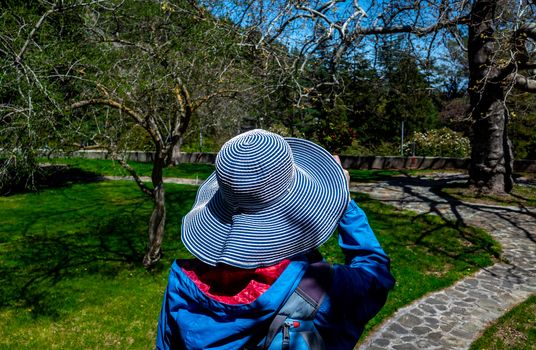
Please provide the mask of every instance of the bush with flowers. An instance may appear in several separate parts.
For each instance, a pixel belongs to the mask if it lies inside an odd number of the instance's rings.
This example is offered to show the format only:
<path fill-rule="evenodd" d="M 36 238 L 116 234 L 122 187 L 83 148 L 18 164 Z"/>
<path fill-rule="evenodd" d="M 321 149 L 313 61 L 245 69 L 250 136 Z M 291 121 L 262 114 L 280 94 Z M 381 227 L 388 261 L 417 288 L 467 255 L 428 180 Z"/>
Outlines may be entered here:
<path fill-rule="evenodd" d="M 431 130 L 427 132 L 415 132 L 411 137 L 409 142 L 404 144 L 404 154 L 407 155 L 426 156 L 445 157 L 452 157 L 465 158 L 470 156 L 471 149 L 469 139 L 461 134 L 445 127 L 444 128 Z"/>

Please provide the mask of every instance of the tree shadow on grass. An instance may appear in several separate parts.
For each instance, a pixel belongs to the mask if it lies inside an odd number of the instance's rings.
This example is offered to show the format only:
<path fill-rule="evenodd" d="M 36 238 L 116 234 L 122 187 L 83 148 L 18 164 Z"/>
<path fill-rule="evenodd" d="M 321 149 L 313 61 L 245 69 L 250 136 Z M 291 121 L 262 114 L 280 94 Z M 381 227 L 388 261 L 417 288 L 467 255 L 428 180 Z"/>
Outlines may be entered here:
<path fill-rule="evenodd" d="M 12 183 L 8 186 L 0 187 L 0 196 L 7 196 L 55 188 L 66 187 L 76 183 L 89 183 L 103 180 L 102 176 L 96 173 L 90 172 L 77 168 L 70 167 L 65 165 L 41 165 L 38 170 L 34 173 L 33 177 L 29 179 L 19 178 L 16 183 Z"/>
<path fill-rule="evenodd" d="M 394 259 L 406 259 L 410 256 L 415 256 L 415 269 L 419 265 L 423 273 L 435 272 L 439 275 L 446 273 L 451 269 L 459 271 L 466 270 L 467 268 L 478 269 L 488 265 L 494 257 L 499 257 L 499 252 L 498 248 L 483 231 L 433 215 L 417 214 L 411 211 L 402 211 L 389 206 L 377 208 L 374 204 L 375 200 L 371 200 L 372 207 L 368 207 L 367 198 L 359 196 L 356 201 L 363 206 L 368 215 L 374 230 L 379 232 L 383 243 Z M 430 263 L 422 263 L 427 260 Z"/>
<path fill-rule="evenodd" d="M 462 186 L 467 186 L 467 183 L 453 182 L 447 180 L 431 186 L 431 192 L 447 202 L 452 210 L 456 215 L 457 221 L 465 223 L 469 225 L 477 223 L 482 224 L 489 227 L 491 223 L 490 220 L 500 222 L 501 221 L 506 223 L 519 232 L 526 238 L 536 245 L 536 232 L 531 231 L 523 222 L 536 222 L 536 210 L 533 206 L 532 208 L 519 203 L 513 203 L 509 206 L 505 206 L 492 203 L 476 203 L 464 201 L 459 199 L 444 190 L 448 188 L 456 188 Z M 485 215 L 490 219 L 484 221 L 479 215 L 470 219 L 464 219 L 460 214 L 460 210 L 466 210 Z M 518 198 L 524 200 L 529 200 L 519 196 Z M 518 196 L 510 194 L 513 197 Z"/>
<path fill-rule="evenodd" d="M 32 315 L 56 317 L 62 307 L 61 302 L 55 301 L 50 297 L 56 285 L 61 281 L 83 277 L 89 274 L 97 274 L 109 278 L 113 278 L 124 269 L 139 263 L 142 259 L 144 248 L 138 232 L 130 229 L 132 225 L 129 215 L 114 218 L 91 231 L 61 234 L 44 232 L 40 234 L 21 236 L 18 240 L 10 242 L 2 258 L 3 262 L 0 266 L 0 307 L 11 306 L 22 306 L 32 310 Z"/>
<path fill-rule="evenodd" d="M 49 192 L 45 191 L 39 196 L 22 196 L 17 202 L 20 208 L 9 212 L 16 220 L 6 220 L 6 230 L 0 243 L 0 308 L 28 310 L 33 317 L 61 317 L 75 304 L 72 300 L 83 294 L 80 290 L 89 287 L 95 295 L 95 287 L 90 284 L 102 280 L 103 289 L 107 289 L 108 281 L 121 289 L 128 273 L 137 273 L 139 278 L 159 276 L 168 269 L 171 259 L 186 257 L 178 236 L 181 218 L 191 207 L 197 188 L 192 186 L 167 185 L 166 204 L 168 215 L 163 251 L 167 256 L 148 271 L 143 268 L 141 263 L 145 252 L 147 239 L 147 225 L 151 209 L 151 200 L 135 190 L 135 184 L 121 181 L 103 186 L 89 183 L 98 180 L 93 174 L 65 169 L 60 177 L 56 172 L 43 188 L 64 187 L 65 190 Z M 70 189 L 72 185 L 82 183 L 89 185 Z"/>
<path fill-rule="evenodd" d="M 403 170 L 378 170 L 374 169 L 372 170 L 350 169 L 349 172 L 352 181 L 366 183 L 380 181 L 384 181 L 401 176 L 409 176 L 414 172 Z"/>

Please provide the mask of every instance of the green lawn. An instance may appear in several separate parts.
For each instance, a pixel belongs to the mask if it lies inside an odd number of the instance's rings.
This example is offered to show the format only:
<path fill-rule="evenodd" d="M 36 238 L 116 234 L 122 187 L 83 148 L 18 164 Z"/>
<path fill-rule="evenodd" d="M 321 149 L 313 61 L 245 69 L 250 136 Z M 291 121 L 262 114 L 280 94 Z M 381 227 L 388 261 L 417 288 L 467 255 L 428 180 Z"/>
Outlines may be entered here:
<path fill-rule="evenodd" d="M 369 170 L 367 169 L 348 169 L 352 181 L 361 182 L 372 182 L 392 179 L 394 177 L 400 177 L 421 176 L 429 174 L 451 172 L 458 172 L 453 170 L 444 170 L 422 169 L 410 169 L 394 170 L 384 169 L 386 170 L 374 169 Z"/>
<path fill-rule="evenodd" d="M 127 176 L 128 172 L 117 162 L 112 160 L 104 160 L 77 158 L 53 158 L 49 159 L 41 158 L 40 163 L 44 164 L 67 165 L 71 167 L 90 174 L 96 174 L 116 176 Z M 374 181 L 385 180 L 395 176 L 407 176 L 434 172 L 431 170 L 373 170 L 351 169 L 349 171 L 352 181 L 363 182 L 370 182 Z M 193 178 L 206 179 L 214 170 L 214 166 L 210 164 L 203 164 L 186 163 L 164 169 L 164 177 Z M 151 176 L 152 163 L 137 162 L 129 161 L 128 164 L 137 171 L 138 175 Z"/>
<path fill-rule="evenodd" d="M 87 173 L 115 176 L 128 176 L 128 173 L 118 162 L 110 160 L 101 160 L 77 158 L 53 158 L 51 159 L 40 159 L 40 163 L 56 164 L 54 165 L 63 164 L 75 168 Z M 210 164 L 183 163 L 176 166 L 170 167 L 164 169 L 164 177 L 193 178 L 206 179 L 214 170 L 214 166 Z M 128 164 L 141 176 L 150 176 L 152 169 L 152 163 L 136 162 L 129 161 Z"/>
<path fill-rule="evenodd" d="M 146 224 L 151 208 L 150 199 L 141 194 L 134 183 L 127 181 L 106 181 L 49 188 L 37 193 L 24 193 L 0 198 L 0 335 L 0 348 L 35 349 L 59 348 L 64 349 L 84 348 L 145 349 L 153 347 L 157 320 L 168 268 L 174 258 L 189 256 L 180 242 L 179 227 L 181 218 L 189 209 L 195 197 L 196 187 L 167 184 L 168 221 L 163 261 L 150 271 L 143 269 L 140 263 L 144 252 Z M 376 324 L 400 307 L 430 291 L 441 288 L 482 267 L 490 264 L 499 253 L 499 248 L 483 231 L 446 222 L 435 216 L 423 216 L 397 210 L 361 195 L 355 195 L 358 203 L 368 213 L 371 224 L 392 260 L 392 269 L 398 283 L 390 296 L 386 306 L 370 325 Z M 334 236 L 322 249 L 329 261 L 342 261 Z"/>
<path fill-rule="evenodd" d="M 471 345 L 470 350 L 531 350 L 536 348 L 536 294 L 510 311 L 497 320 L 492 326 L 488 328 L 480 338 Z"/>
<path fill-rule="evenodd" d="M 180 217 L 186 213 L 195 196 L 196 187 L 168 185 L 168 224 L 164 247 L 166 254 L 162 262 L 151 271 L 146 271 L 140 264 L 144 251 L 147 223 L 151 208 L 151 201 L 140 192 L 131 181 L 79 184 L 37 192 L 0 197 L 0 318 L 0 348 L 19 349 L 104 349 L 147 349 L 153 347 L 156 323 L 168 268 L 173 258 L 190 256 L 179 242 Z"/>
<path fill-rule="evenodd" d="M 350 175 L 351 181 L 362 182 L 372 182 L 377 181 L 386 180 L 395 176 L 407 176 L 415 174 L 419 172 L 424 172 L 417 170 L 376 170 L 354 169 L 348 169 Z"/>

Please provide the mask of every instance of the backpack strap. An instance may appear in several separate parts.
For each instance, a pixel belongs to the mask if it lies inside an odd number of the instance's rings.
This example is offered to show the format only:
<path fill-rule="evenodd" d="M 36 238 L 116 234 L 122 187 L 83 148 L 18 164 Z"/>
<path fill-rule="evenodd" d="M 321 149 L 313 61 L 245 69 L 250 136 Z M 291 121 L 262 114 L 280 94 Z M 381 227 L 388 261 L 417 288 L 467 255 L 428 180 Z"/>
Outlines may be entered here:
<path fill-rule="evenodd" d="M 267 349 L 270 345 L 277 334 L 286 329 L 285 322 L 288 318 L 294 318 L 304 320 L 314 320 L 317 312 L 324 298 L 327 288 L 331 282 L 331 264 L 324 262 L 320 262 L 311 264 L 295 290 L 283 305 L 270 324 L 268 332 L 262 345 L 258 349 Z M 321 348 L 316 338 L 306 339 L 311 345 L 312 349 Z M 288 334 L 283 334 L 283 349 L 288 349 Z"/>

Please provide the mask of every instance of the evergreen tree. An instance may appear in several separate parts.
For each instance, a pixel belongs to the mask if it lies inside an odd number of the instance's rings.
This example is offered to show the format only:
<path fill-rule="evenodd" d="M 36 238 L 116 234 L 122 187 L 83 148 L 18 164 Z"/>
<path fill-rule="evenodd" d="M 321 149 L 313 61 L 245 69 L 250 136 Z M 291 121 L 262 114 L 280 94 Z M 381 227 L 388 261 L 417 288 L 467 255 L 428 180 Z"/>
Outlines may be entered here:
<path fill-rule="evenodd" d="M 406 133 L 434 129 L 438 124 L 438 108 L 433 95 L 433 89 L 424 71 L 418 64 L 416 58 L 407 52 L 394 49 L 389 45 L 385 45 L 379 56 L 378 70 L 374 69 L 366 60 L 362 60 L 356 64 L 346 91 L 345 99 L 351 107 L 350 117 L 351 125 L 356 129 L 359 141 L 368 147 L 373 148 L 383 142 L 400 143 L 401 125 L 403 121 Z"/>

